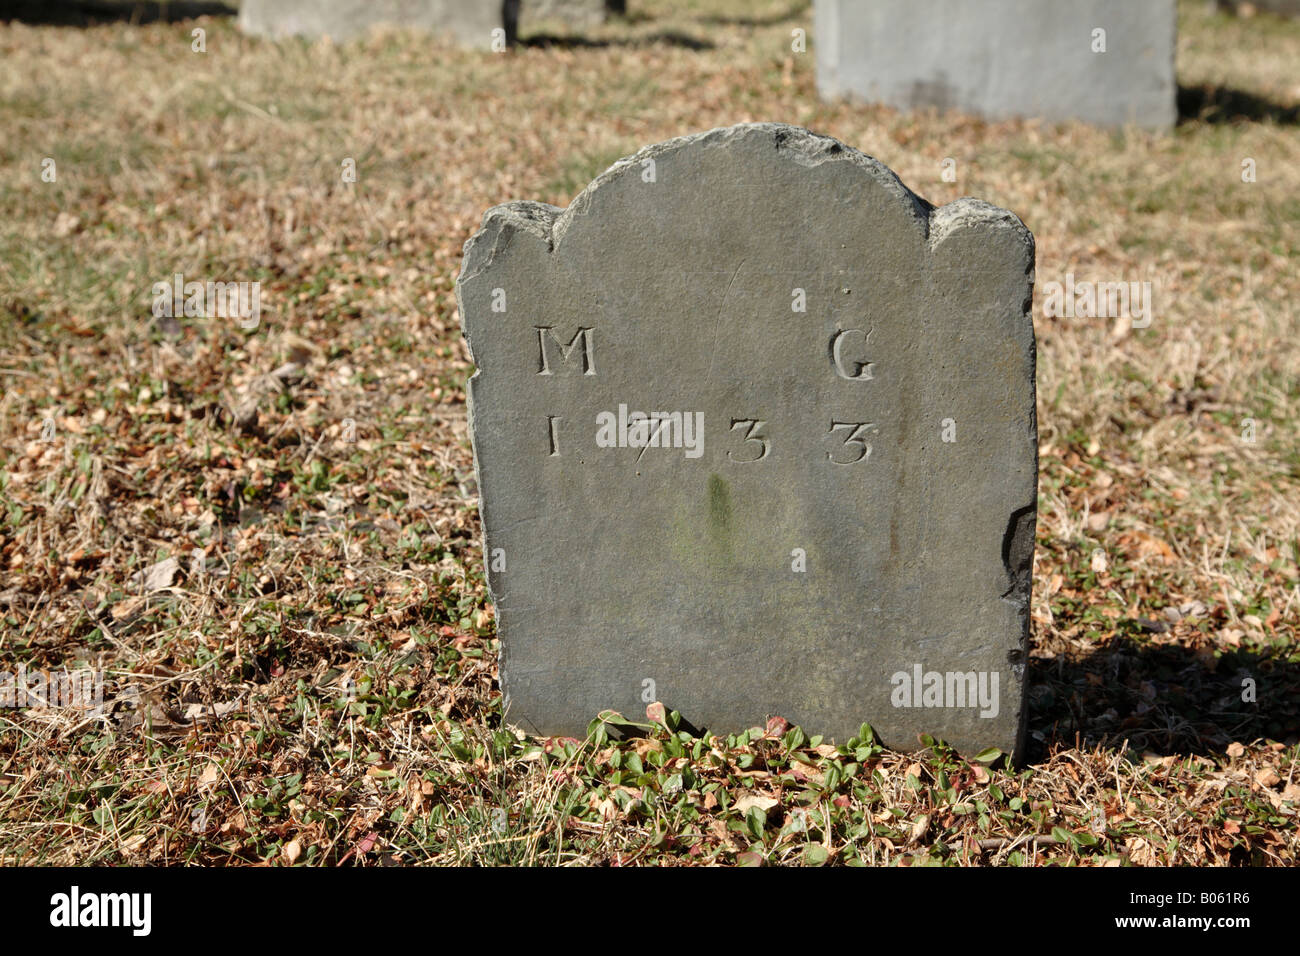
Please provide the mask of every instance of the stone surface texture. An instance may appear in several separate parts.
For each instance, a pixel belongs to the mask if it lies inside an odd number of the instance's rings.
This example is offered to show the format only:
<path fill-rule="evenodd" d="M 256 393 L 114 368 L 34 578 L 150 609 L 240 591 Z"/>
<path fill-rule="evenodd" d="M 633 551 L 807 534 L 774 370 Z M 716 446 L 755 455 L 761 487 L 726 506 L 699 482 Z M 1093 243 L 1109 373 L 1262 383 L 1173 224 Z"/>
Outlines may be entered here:
<path fill-rule="evenodd" d="M 843 743 L 868 721 L 888 746 L 914 750 L 921 732 L 943 738 L 967 753 L 993 746 L 1011 753 L 1022 739 L 1023 685 L 1036 506 L 1035 344 L 1031 316 L 1034 239 L 1015 214 L 971 198 L 934 209 L 877 161 L 829 138 L 781 124 L 747 124 L 662 142 L 614 164 L 564 209 L 522 200 L 493 207 L 466 246 L 456 294 L 476 370 L 468 386 L 489 588 L 498 618 L 507 720 L 536 733 L 584 736 L 589 721 L 608 707 L 638 720 L 656 698 L 697 728 L 739 732 L 776 714 Z M 959 679 L 941 706 L 924 706 L 920 686 L 901 695 L 898 674 L 998 675 L 997 707 L 956 706 Z M 695 453 L 673 422 L 646 448 L 647 427 L 608 425 L 635 412 L 679 412 L 703 423 Z"/>

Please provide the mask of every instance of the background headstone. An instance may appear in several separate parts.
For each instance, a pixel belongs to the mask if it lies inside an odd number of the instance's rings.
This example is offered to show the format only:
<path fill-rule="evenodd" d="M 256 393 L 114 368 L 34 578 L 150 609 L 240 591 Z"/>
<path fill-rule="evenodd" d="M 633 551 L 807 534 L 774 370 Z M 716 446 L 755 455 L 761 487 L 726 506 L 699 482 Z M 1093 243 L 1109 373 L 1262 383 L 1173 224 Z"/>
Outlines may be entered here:
<path fill-rule="evenodd" d="M 569 30 L 586 30 L 603 24 L 608 14 L 626 12 L 620 0 L 437 0 L 243 0 L 240 10 L 240 26 L 247 33 L 271 36 L 329 36 L 343 41 L 379 25 L 418 29 L 448 35 L 464 46 L 490 48 L 494 29 L 504 29 L 508 43 L 555 23 Z"/>
<path fill-rule="evenodd" d="M 1034 239 L 1014 214 L 970 198 L 936 209 L 910 192 L 887 167 L 837 141 L 781 124 L 748 124 L 664 142 L 614 164 L 564 210 L 528 201 L 493 207 L 465 248 L 457 300 L 477 371 L 468 386 L 489 588 L 497 610 L 507 718 L 535 732 L 583 736 L 589 720 L 608 707 L 632 717 L 657 699 L 699 728 L 738 732 L 776 714 L 843 742 L 867 720 L 890 746 L 913 749 L 924 731 L 966 750 L 1014 749 L 1020 736 L 1036 499 L 1035 347 L 1030 314 Z M 971 675 L 996 700 L 956 702 L 965 677 L 934 687 L 933 675 Z M 636 424 L 636 413 L 681 413 L 651 428 Z"/>
<path fill-rule="evenodd" d="M 957 3 L 945 0 L 814 0 L 814 37 L 818 91 L 823 98 L 852 97 L 905 109 L 927 107 L 958 110 L 994 118 L 1039 116 L 1056 122 L 1075 119 L 1106 126 L 1131 123 L 1150 128 L 1172 127 L 1177 115 L 1174 64 L 1176 21 L 1175 0 L 971 0 Z"/>
<path fill-rule="evenodd" d="M 506 42 L 514 42 L 518 20 L 519 0 L 242 0 L 239 16 L 240 29 L 247 33 L 273 37 L 327 35 L 336 40 L 348 40 L 380 25 L 424 30 L 449 36 L 466 47 L 491 48 L 494 38 L 493 30 L 504 30 Z"/>

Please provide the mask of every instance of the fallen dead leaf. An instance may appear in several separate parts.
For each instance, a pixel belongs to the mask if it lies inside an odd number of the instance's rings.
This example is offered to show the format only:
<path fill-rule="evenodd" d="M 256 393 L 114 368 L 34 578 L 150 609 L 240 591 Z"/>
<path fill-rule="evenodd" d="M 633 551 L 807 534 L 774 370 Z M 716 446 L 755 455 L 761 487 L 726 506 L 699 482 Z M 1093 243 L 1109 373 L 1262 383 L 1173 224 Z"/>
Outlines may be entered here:
<path fill-rule="evenodd" d="M 65 238 L 78 231 L 80 227 L 81 222 L 79 218 L 65 211 L 61 211 L 57 216 L 53 228 L 54 235 L 59 238 Z"/>
<path fill-rule="evenodd" d="M 146 606 L 146 598 L 139 596 L 132 596 L 114 604 L 109 612 L 116 623 L 121 623 L 136 616 Z"/>
<path fill-rule="evenodd" d="M 131 581 L 133 585 L 138 587 L 142 586 L 145 593 L 151 593 L 171 587 L 181 567 L 176 557 L 169 557 L 146 568 L 132 575 Z"/>
<path fill-rule="evenodd" d="M 749 809 L 756 807 L 766 812 L 779 804 L 777 799 L 762 796 L 751 792 L 746 792 L 738 799 L 734 805 L 735 810 L 741 813 L 747 813 Z"/>
<path fill-rule="evenodd" d="M 1265 766 L 1256 773 L 1254 779 L 1256 783 L 1262 787 L 1271 788 L 1279 784 L 1281 779 L 1272 766 Z"/>
<path fill-rule="evenodd" d="M 809 782 L 818 785 L 823 784 L 825 777 L 824 773 L 812 765 L 795 760 L 791 762 L 790 767 L 792 774 L 797 778 L 805 782 Z"/>
<path fill-rule="evenodd" d="M 183 717 L 188 720 L 196 720 L 215 717 L 223 717 L 239 709 L 239 701 L 232 701 L 228 702 L 220 702 L 210 705 L 198 703 L 192 703 L 187 705 L 183 713 Z"/>
<path fill-rule="evenodd" d="M 213 788 L 220 781 L 221 777 L 220 768 L 214 763 L 210 763 L 205 768 L 200 775 L 197 781 L 197 787 L 201 790 Z"/>

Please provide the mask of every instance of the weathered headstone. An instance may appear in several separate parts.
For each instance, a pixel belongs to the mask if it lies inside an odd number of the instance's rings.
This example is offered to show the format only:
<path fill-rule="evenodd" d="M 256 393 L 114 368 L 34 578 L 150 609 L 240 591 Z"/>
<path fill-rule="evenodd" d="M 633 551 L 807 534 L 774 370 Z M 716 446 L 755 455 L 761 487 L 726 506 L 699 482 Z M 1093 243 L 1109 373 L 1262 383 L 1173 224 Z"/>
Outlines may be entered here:
<path fill-rule="evenodd" d="M 239 27 L 246 33 L 273 37 L 298 36 L 329 36 L 336 40 L 348 40 L 380 25 L 423 30 L 448 36 L 462 45 L 487 49 L 499 42 L 513 42 L 517 31 L 519 0 L 241 0 Z"/>
<path fill-rule="evenodd" d="M 832 139 L 780 124 L 747 124 L 660 143 L 614 164 L 563 210 L 530 201 L 494 206 L 465 248 L 457 300 L 477 371 L 468 386 L 489 588 L 497 609 L 507 719 L 537 733 L 578 735 L 603 708 L 637 716 L 656 699 L 699 728 L 736 732 L 778 715 L 842 742 L 869 721 L 889 746 L 912 749 L 926 732 L 966 750 L 1014 748 L 1020 736 L 1036 499 L 1035 348 L 1030 310 L 1034 257 L 1033 237 L 1014 214 L 970 198 L 933 209 L 880 163 Z"/>
<path fill-rule="evenodd" d="M 1177 117 L 1174 65 L 1176 21 L 1174 0 L 986 0 L 956 3 L 946 0 L 814 0 L 814 32 L 818 90 L 824 98 L 856 98 L 901 108 L 930 107 L 958 110 L 994 118 L 1039 116 L 1053 121 L 1078 120 L 1109 126 L 1131 124 L 1153 128 L 1171 127 Z"/>
<path fill-rule="evenodd" d="M 514 42 L 521 29 L 524 35 L 555 22 L 573 30 L 589 29 L 604 23 L 607 13 L 620 11 L 611 0 L 523 0 L 448 0 L 242 0 L 239 24 L 245 33 L 275 37 L 328 35 L 342 41 L 359 35 L 373 27 L 382 25 L 423 30 L 450 36 L 463 46 L 486 48 Z"/>

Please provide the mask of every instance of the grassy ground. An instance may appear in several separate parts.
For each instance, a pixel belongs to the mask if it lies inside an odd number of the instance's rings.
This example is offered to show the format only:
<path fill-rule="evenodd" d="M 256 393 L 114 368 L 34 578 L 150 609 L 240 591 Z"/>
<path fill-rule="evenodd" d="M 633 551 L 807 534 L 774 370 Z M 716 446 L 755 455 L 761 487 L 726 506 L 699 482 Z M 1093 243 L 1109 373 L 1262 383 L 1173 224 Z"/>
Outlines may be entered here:
<path fill-rule="evenodd" d="M 1178 64 L 1186 119 L 1171 136 L 930 115 L 816 101 L 810 54 L 791 53 L 791 29 L 812 27 L 808 8 L 783 2 L 632 0 L 633 17 L 598 31 L 599 44 L 529 44 L 504 55 L 460 52 L 424 38 L 388 35 L 346 47 L 242 38 L 229 18 L 98 25 L 0 24 L 0 447 L 0 665 L 103 667 L 110 712 L 96 720 L 64 710 L 0 711 L 0 863 L 307 864 L 457 863 L 1294 864 L 1297 852 L 1300 499 L 1300 274 L 1299 23 L 1209 16 L 1202 2 L 1181 7 Z M 672 731 L 673 715 L 626 715 L 652 729 L 633 741 L 525 739 L 501 719 L 492 610 L 485 600 L 463 387 L 470 370 L 452 295 L 461 247 L 488 206 L 515 197 L 564 204 L 608 163 L 650 141 L 746 120 L 785 120 L 834 136 L 879 158 L 934 203 L 972 194 L 1017 211 L 1038 237 L 1038 279 L 1152 280 L 1156 297 L 1149 329 L 1100 318 L 1044 319 L 1038 296 L 1041 492 L 1033 613 L 1029 761 L 1019 770 L 964 761 L 936 744 L 914 754 L 883 752 L 868 732 L 835 748 L 774 719 L 745 736 L 699 740 Z M 152 285 L 179 272 L 189 278 L 262 282 L 262 323 L 152 317 Z M 194 27 L 205 28 L 207 53 L 191 52 Z M 946 157 L 956 159 L 957 182 L 940 178 Z M 349 157 L 359 181 L 341 181 Z"/>

